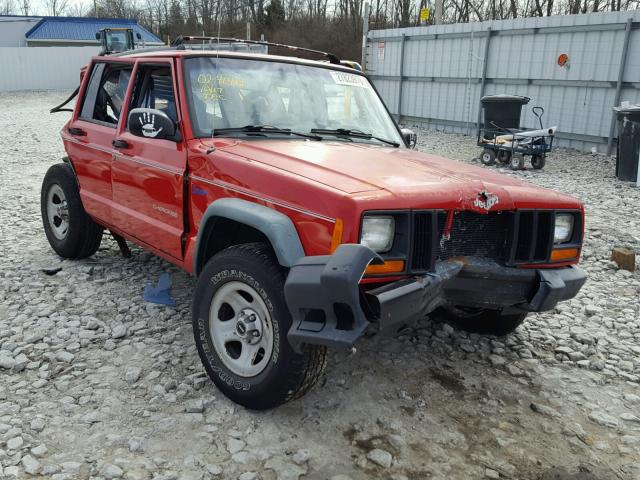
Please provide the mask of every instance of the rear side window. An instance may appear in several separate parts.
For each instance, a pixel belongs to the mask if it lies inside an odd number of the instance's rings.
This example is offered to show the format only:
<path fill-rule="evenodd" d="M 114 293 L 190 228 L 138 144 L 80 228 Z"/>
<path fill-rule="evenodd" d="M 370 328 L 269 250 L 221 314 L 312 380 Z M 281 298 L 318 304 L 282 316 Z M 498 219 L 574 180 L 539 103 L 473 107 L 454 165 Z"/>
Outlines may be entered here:
<path fill-rule="evenodd" d="M 130 108 L 149 108 L 159 110 L 163 112 L 177 124 L 177 110 L 170 67 L 158 65 L 139 65 L 135 88 Z"/>
<path fill-rule="evenodd" d="M 128 84 L 131 76 L 132 67 L 128 65 L 100 63 L 94 66 L 84 99 L 80 117 L 84 120 L 93 121 L 115 127 L 120 119 Z"/>

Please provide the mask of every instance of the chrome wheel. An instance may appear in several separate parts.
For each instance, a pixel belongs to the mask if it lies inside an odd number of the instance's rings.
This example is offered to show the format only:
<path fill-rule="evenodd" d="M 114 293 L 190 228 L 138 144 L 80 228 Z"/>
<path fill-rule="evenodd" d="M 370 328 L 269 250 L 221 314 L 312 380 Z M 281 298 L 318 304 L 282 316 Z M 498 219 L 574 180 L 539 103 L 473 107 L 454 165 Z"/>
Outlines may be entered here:
<path fill-rule="evenodd" d="M 234 373 L 242 377 L 253 377 L 261 373 L 267 365 L 272 354 L 274 341 L 272 320 L 268 309 L 260 296 L 255 289 L 244 283 L 237 281 L 233 281 L 222 285 L 214 295 L 211 304 L 209 315 L 209 329 L 215 351 L 226 367 Z"/>
<path fill-rule="evenodd" d="M 61 187 L 57 184 L 53 184 L 49 189 L 47 196 L 47 218 L 53 234 L 59 240 L 65 239 L 69 226 L 69 211 L 65 195 Z"/>

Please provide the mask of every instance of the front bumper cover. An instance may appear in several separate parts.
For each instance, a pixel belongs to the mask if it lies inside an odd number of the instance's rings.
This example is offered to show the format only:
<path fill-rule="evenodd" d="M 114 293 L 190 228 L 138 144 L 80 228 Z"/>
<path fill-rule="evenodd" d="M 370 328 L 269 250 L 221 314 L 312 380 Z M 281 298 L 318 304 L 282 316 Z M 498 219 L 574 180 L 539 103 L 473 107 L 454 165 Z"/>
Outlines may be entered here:
<path fill-rule="evenodd" d="M 287 338 L 298 352 L 305 343 L 350 348 L 371 324 L 377 324 L 380 331 L 390 331 L 424 317 L 440 306 L 452 305 L 525 312 L 539 312 L 553 309 L 557 303 L 574 297 L 586 281 L 586 273 L 581 269 L 574 266 L 551 269 L 523 269 L 504 267 L 491 260 L 469 257 L 437 262 L 434 272 L 397 281 L 365 292 L 361 291 L 359 283 L 368 264 L 380 264 L 383 260 L 369 248 L 356 244 L 340 245 L 333 255 L 304 257 L 291 268 L 285 286 L 285 298 L 294 319 Z"/>

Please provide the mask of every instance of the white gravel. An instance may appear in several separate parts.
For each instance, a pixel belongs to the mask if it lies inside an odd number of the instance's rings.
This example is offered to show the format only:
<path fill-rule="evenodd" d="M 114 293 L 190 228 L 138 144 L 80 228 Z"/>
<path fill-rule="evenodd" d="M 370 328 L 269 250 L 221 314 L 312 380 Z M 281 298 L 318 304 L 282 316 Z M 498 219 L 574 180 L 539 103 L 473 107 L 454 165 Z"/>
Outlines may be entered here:
<path fill-rule="evenodd" d="M 640 479 L 640 385 L 640 274 L 618 270 L 608 259 L 613 246 L 629 246 L 640 252 L 640 190 L 614 180 L 612 159 L 562 150 L 554 150 L 544 171 L 504 172 L 581 197 L 587 208 L 587 233 L 583 264 L 591 278 L 577 298 L 548 313 L 533 316 L 513 335 L 505 339 L 469 335 L 426 320 L 394 338 L 376 338 L 361 343 L 355 356 L 333 351 L 325 380 L 302 399 L 267 413 L 250 412 L 231 403 L 207 381 L 193 345 L 190 321 L 191 277 L 148 253 L 133 247 L 133 259 L 122 259 L 114 242 L 107 237 L 95 257 L 82 261 L 62 261 L 50 250 L 41 227 L 38 192 L 44 172 L 64 154 L 58 133 L 68 114 L 49 115 L 48 109 L 65 97 L 65 93 L 30 93 L 0 94 L 0 336 L 0 478 L 43 476 L 59 480 L 75 478 L 178 479 L 438 479 L 495 478 Z M 420 131 L 420 149 L 469 162 L 479 151 L 468 137 Z M 171 309 L 143 302 L 143 285 L 156 282 L 162 272 L 171 273 L 177 306 Z M 41 269 L 63 267 L 57 275 L 47 276 Z"/>

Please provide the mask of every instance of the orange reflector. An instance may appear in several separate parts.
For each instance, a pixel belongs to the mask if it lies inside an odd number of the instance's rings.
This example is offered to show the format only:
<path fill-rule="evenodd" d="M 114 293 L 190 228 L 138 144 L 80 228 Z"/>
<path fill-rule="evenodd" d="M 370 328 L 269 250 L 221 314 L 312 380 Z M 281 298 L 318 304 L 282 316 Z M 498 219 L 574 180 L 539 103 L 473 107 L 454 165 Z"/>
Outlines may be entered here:
<path fill-rule="evenodd" d="M 330 248 L 330 253 L 333 253 L 342 242 L 343 227 L 343 223 L 341 219 L 337 218 L 335 222 Z"/>
<path fill-rule="evenodd" d="M 396 273 L 400 273 L 404 271 L 405 266 L 405 262 L 402 260 L 389 260 L 391 261 L 386 261 L 381 265 L 370 265 L 365 269 L 365 274 L 377 274 Z"/>
<path fill-rule="evenodd" d="M 567 249 L 558 249 L 552 250 L 551 257 L 551 261 L 554 262 L 570 260 L 577 258 L 580 251 L 576 248 L 569 248 Z"/>

